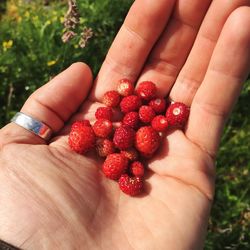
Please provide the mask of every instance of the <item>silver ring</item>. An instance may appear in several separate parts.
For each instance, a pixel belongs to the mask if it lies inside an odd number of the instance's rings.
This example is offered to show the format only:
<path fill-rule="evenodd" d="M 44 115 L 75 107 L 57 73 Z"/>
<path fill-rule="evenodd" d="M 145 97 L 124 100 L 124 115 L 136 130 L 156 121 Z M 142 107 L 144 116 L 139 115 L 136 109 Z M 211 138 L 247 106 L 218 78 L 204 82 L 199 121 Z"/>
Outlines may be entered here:
<path fill-rule="evenodd" d="M 29 131 L 42 138 L 42 139 L 49 140 L 52 134 L 52 129 L 48 126 L 40 121 L 35 119 L 32 117 L 21 112 L 17 112 L 13 118 L 10 121 L 20 126 Z"/>

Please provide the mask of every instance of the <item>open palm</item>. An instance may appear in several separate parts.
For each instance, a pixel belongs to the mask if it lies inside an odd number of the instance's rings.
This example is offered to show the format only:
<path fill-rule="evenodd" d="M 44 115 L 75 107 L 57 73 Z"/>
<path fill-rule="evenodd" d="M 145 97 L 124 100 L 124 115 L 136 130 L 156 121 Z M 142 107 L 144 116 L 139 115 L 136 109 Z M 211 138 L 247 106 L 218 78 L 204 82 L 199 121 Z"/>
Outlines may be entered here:
<path fill-rule="evenodd" d="M 34 93 L 23 106 L 22 111 L 48 124 L 56 133 L 48 145 L 41 139 L 14 124 L 9 124 L 0 130 L 0 190 L 0 238 L 24 249 L 172 249 L 202 249 L 214 188 L 214 159 L 218 146 L 223 125 L 238 95 L 249 66 L 249 45 L 250 35 L 247 27 L 250 17 L 249 1 L 181 1 L 166 0 L 152 1 L 137 0 L 133 5 L 106 58 L 92 89 L 92 78 L 90 70 L 85 64 L 79 63 L 73 65 Z M 115 182 L 104 178 L 100 170 L 102 162 L 93 155 L 81 156 L 68 149 L 67 140 L 70 124 L 73 120 L 87 118 L 94 121 L 94 112 L 99 105 L 104 92 L 115 87 L 115 81 L 125 77 L 134 81 L 151 80 L 157 84 L 161 96 L 169 95 L 172 100 L 184 102 L 191 107 L 189 122 L 184 132 L 179 130 L 169 132 L 158 153 L 148 164 L 149 168 L 144 195 L 137 197 L 130 197 L 122 193 Z"/>

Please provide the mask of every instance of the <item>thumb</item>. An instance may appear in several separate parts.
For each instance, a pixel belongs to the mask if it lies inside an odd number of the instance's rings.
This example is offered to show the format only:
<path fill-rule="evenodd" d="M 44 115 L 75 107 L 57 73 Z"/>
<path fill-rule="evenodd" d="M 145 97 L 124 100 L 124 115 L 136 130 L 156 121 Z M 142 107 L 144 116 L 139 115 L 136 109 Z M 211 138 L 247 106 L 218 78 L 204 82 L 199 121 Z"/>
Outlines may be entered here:
<path fill-rule="evenodd" d="M 34 92 L 27 100 L 21 110 L 21 112 L 34 118 L 44 123 L 51 128 L 54 133 L 59 131 L 64 125 L 64 124 L 77 109 L 87 96 L 91 87 L 92 79 L 92 74 L 90 69 L 85 63 L 76 63 L 72 65 L 49 82 Z M 7 144 L 14 143 L 41 144 L 45 144 L 46 141 L 33 133 L 14 123 L 10 123 L 0 130 L 0 148 Z"/>

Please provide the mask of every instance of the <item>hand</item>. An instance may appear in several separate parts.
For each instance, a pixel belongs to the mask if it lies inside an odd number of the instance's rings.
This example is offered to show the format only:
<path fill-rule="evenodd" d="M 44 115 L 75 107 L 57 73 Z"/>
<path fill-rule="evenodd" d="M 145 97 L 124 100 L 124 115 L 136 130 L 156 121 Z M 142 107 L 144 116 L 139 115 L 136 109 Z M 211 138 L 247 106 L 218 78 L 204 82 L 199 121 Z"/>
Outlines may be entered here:
<path fill-rule="evenodd" d="M 239 0 L 235 1 L 181 0 L 175 2 L 171 0 L 145 1 L 137 0 L 133 5 L 106 58 L 91 90 L 92 77 L 89 68 L 84 64 L 76 63 L 34 93 L 23 106 L 22 112 L 29 114 L 49 125 L 57 135 L 46 145 L 43 140 L 13 123 L 6 125 L 0 132 L 0 238 L 24 249 L 189 249 L 202 249 L 211 203 L 213 198 L 215 170 L 214 161 L 224 123 L 238 96 L 249 66 L 249 31 L 250 15 L 249 1 Z M 191 106 L 189 122 L 184 132 L 177 130 L 168 135 L 156 157 L 149 164 L 149 177 L 146 182 L 145 196 L 132 198 L 122 193 L 115 182 L 105 179 L 99 170 L 102 163 L 91 156 L 80 156 L 69 150 L 67 143 L 70 121 L 84 117 L 92 119 L 104 92 L 114 88 L 113 82 L 125 77 L 135 81 L 150 80 L 156 82 L 162 96 L 169 95 L 172 100 L 183 102 Z"/>

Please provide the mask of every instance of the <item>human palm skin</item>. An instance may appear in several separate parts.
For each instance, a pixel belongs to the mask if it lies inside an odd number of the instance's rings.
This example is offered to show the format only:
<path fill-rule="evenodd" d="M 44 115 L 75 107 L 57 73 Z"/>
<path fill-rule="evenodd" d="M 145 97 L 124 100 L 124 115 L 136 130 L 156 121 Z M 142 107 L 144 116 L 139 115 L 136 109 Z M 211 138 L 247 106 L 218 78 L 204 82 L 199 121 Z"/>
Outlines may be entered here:
<path fill-rule="evenodd" d="M 6 227 L 1 228 L 1 235 L 25 249 L 150 249 L 197 249 L 201 246 L 206 226 L 212 194 L 212 176 L 206 168 L 212 169 L 213 165 L 208 156 L 186 139 L 182 132 L 174 132 L 168 139 L 170 149 L 166 156 L 166 142 L 156 161 L 151 164 L 146 183 L 146 189 L 143 195 L 133 198 L 122 193 L 116 183 L 105 178 L 100 171 L 101 163 L 87 157 L 82 157 L 70 152 L 64 146 L 55 144 L 50 146 L 40 145 L 12 145 L 3 150 L 1 158 L 2 171 L 1 176 L 2 189 L 1 200 L 3 199 L 5 208 L 1 208 L 1 225 L 8 225 L 9 232 L 3 231 Z M 13 155 L 15 159 L 15 164 L 13 164 Z"/>
<path fill-rule="evenodd" d="M 187 1 L 160 0 L 156 1 L 137 0 L 133 5 L 123 25 L 111 47 L 93 86 L 91 73 L 87 65 L 77 62 L 34 93 L 23 106 L 22 111 L 33 116 L 49 125 L 55 133 L 48 145 L 41 139 L 14 124 L 7 124 L 0 132 L 0 205 L 0 238 L 24 249 L 174 249 L 202 249 L 211 205 L 213 199 L 215 172 L 214 161 L 224 123 L 239 93 L 243 81 L 247 74 L 249 65 L 249 47 L 250 35 L 246 25 L 250 22 L 249 1 Z M 71 121 L 86 118 L 94 121 L 94 112 L 100 104 L 103 93 L 114 88 L 117 80 L 126 77 L 135 82 L 147 79 L 156 82 L 160 95 L 169 96 L 172 100 L 184 102 L 191 107 L 189 121 L 184 131 L 178 130 L 169 131 L 157 155 L 149 162 L 144 193 L 137 197 L 130 197 L 120 191 L 116 182 L 104 178 L 100 170 L 102 161 L 90 152 L 84 156 L 72 152 L 66 143 Z"/>

